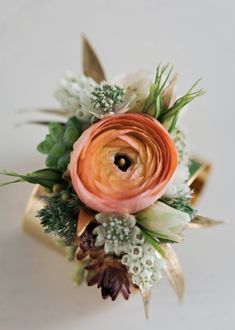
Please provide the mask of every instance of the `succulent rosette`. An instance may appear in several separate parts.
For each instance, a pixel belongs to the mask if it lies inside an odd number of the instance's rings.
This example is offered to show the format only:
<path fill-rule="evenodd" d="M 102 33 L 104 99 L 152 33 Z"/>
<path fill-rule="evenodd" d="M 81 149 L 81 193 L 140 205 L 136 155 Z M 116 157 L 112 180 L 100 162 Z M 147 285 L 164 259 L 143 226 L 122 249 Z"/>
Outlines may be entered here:
<path fill-rule="evenodd" d="M 73 260 L 77 266 L 73 277 L 76 284 L 80 284 L 85 280 L 88 285 L 97 285 L 101 290 L 103 298 L 111 297 L 114 301 L 119 293 L 126 299 L 138 288 L 141 292 L 147 309 L 151 287 L 163 277 L 163 269 L 180 298 L 182 294 L 183 282 L 180 265 L 171 247 L 171 243 L 180 243 L 183 238 L 183 230 L 191 224 L 202 224 L 205 219 L 198 215 L 191 203 L 192 193 L 189 182 L 198 169 L 198 163 L 190 159 L 184 135 L 178 126 L 178 119 L 183 108 L 196 97 L 205 94 L 203 90 L 195 91 L 196 83 L 182 96 L 177 98 L 175 91 L 177 75 L 170 78 L 172 70 L 169 66 L 158 66 L 154 77 L 142 70 L 135 73 L 122 75 L 110 82 L 106 80 L 101 67 L 94 53 L 85 62 L 85 75 L 68 74 L 61 81 L 55 95 L 62 108 L 58 110 L 43 109 L 44 112 L 59 114 L 64 120 L 48 123 L 49 131 L 45 138 L 38 146 L 38 151 L 46 155 L 46 168 L 25 175 L 9 172 L 3 173 L 14 178 L 13 182 L 28 182 L 40 185 L 43 189 L 39 195 L 44 204 L 37 212 L 37 217 L 46 233 L 51 234 L 68 253 L 69 260 Z M 87 52 L 92 52 L 86 41 Z M 210 224 L 212 220 L 207 219 L 206 224 Z"/>

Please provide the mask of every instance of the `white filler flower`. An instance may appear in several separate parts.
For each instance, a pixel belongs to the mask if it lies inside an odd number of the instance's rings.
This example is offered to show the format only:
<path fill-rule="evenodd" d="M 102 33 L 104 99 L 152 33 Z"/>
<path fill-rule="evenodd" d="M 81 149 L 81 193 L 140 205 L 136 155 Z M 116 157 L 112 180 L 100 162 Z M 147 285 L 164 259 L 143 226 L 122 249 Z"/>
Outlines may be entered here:
<path fill-rule="evenodd" d="M 99 85 L 91 78 L 87 77 L 83 75 L 77 76 L 69 71 L 63 80 L 62 78 L 58 88 L 55 92 L 55 96 L 62 106 L 68 113 L 68 116 L 75 116 L 81 121 L 86 123 L 90 122 L 92 115 L 89 110 L 93 108 L 93 106 L 90 98 L 92 90 Z"/>
<path fill-rule="evenodd" d="M 173 199 L 178 198 L 190 199 L 191 195 L 191 191 L 189 186 L 188 185 L 189 174 L 189 170 L 188 166 L 189 160 L 188 150 L 186 142 L 185 136 L 181 130 L 177 128 L 176 127 L 172 133 L 172 137 L 176 145 L 178 153 L 179 158 L 179 162 L 176 170 L 174 178 L 172 182 L 169 186 L 163 197 L 166 197 L 173 200 Z"/>
<path fill-rule="evenodd" d="M 138 234 L 135 227 L 136 221 L 135 217 L 133 215 L 125 214 L 114 213 L 110 214 L 102 213 L 98 213 L 95 217 L 97 221 L 101 224 L 94 229 L 93 233 L 97 235 L 96 242 L 96 246 L 104 246 L 105 253 L 113 253 L 119 255 L 127 250 L 131 241 L 136 241 L 140 240 L 141 242 L 141 237 L 138 238 Z"/>
<path fill-rule="evenodd" d="M 126 92 L 123 99 L 122 107 L 128 107 L 130 112 L 140 112 L 143 108 L 145 101 L 149 94 L 150 87 L 153 81 L 153 75 L 146 70 L 142 69 L 137 71 L 138 72 L 124 74 L 119 76 L 114 79 L 114 83 L 119 84 L 117 85 L 123 86 Z"/>
<path fill-rule="evenodd" d="M 148 289 L 152 287 L 152 285 L 159 281 L 162 277 L 163 259 L 157 256 L 156 251 L 147 241 L 141 245 L 130 245 L 128 250 L 126 254 L 122 258 L 122 262 L 127 268 L 129 273 L 131 274 L 133 283 L 140 287 Z"/>

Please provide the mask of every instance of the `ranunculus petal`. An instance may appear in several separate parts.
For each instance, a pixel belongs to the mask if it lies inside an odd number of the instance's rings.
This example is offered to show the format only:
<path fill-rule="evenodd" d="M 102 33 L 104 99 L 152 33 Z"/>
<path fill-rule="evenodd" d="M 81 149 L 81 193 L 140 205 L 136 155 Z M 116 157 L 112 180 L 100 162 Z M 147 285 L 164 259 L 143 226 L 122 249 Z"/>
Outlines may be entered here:
<path fill-rule="evenodd" d="M 90 208 L 99 212 L 116 212 L 133 214 L 147 207 L 156 201 L 166 190 L 175 172 L 177 164 L 177 153 L 175 145 L 170 135 L 158 121 L 151 117 L 146 115 L 133 113 L 109 116 L 101 120 L 86 130 L 74 145 L 69 168 L 73 187 L 81 201 Z M 128 163 L 127 168 L 123 169 L 116 163 L 117 157 L 124 157 L 124 161 Z"/>

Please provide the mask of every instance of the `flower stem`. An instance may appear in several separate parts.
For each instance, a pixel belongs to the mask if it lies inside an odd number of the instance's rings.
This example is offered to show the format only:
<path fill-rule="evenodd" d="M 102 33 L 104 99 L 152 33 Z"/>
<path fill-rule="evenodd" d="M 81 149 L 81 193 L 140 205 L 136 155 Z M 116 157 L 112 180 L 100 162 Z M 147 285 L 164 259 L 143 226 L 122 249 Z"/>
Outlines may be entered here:
<path fill-rule="evenodd" d="M 146 231 L 141 227 L 139 227 L 147 242 L 153 246 L 159 254 L 163 257 L 165 256 L 165 252 L 164 251 L 160 245 L 156 240 L 155 238 L 154 238 Z"/>

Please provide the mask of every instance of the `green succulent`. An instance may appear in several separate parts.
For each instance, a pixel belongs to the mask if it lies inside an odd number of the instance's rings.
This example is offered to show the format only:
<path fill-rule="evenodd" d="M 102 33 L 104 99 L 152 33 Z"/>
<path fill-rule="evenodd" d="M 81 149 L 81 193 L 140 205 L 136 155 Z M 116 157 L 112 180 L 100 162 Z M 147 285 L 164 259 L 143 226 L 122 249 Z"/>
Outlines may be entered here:
<path fill-rule="evenodd" d="M 82 129 L 81 125 L 79 121 L 76 117 L 72 117 L 66 122 L 68 123 L 63 124 L 56 122 L 51 122 L 48 127 L 49 127 L 49 132 L 46 136 L 44 140 L 37 146 L 37 150 L 41 153 L 47 155 L 46 162 L 46 166 L 50 168 L 56 168 L 60 170 L 65 171 L 67 167 L 70 160 L 70 154 L 72 150 L 73 145 L 82 133 Z"/>

